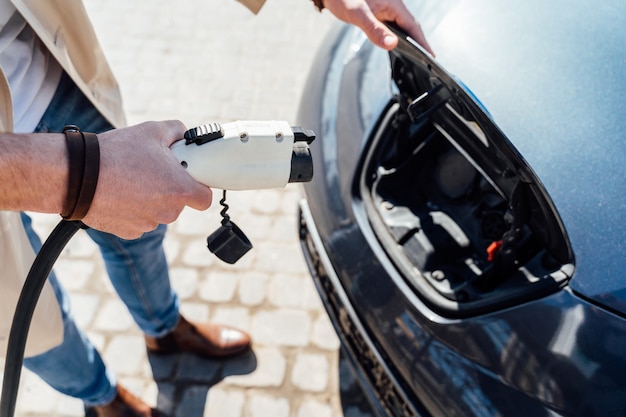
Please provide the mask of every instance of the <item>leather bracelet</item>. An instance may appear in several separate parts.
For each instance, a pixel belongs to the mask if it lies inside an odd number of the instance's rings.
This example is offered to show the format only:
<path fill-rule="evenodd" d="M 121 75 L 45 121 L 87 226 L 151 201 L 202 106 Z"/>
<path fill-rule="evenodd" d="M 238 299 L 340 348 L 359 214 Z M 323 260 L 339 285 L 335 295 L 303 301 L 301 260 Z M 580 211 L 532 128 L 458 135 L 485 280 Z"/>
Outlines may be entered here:
<path fill-rule="evenodd" d="M 320 12 L 324 9 L 324 5 L 323 0 L 313 0 L 313 2 L 315 6 Z"/>
<path fill-rule="evenodd" d="M 65 203 L 61 215 L 64 219 L 68 219 L 74 211 L 80 188 L 84 171 L 84 140 L 79 128 L 73 125 L 68 125 L 61 131 L 65 134 L 68 153 L 69 164 L 68 187 Z"/>
<path fill-rule="evenodd" d="M 95 193 L 99 177 L 100 155 L 99 145 L 97 136 L 93 133 L 82 132 L 85 147 L 84 172 L 80 189 L 74 212 L 71 216 L 71 220 L 80 220 L 86 216 L 93 200 Z"/>
<path fill-rule="evenodd" d="M 68 190 L 66 202 L 61 216 L 66 220 L 81 220 L 87 214 L 94 196 L 99 176 L 100 156 L 99 143 L 96 135 L 92 133 L 81 132 L 78 127 L 72 125 L 64 127 L 63 132 L 66 136 L 69 158 L 69 171 Z"/>

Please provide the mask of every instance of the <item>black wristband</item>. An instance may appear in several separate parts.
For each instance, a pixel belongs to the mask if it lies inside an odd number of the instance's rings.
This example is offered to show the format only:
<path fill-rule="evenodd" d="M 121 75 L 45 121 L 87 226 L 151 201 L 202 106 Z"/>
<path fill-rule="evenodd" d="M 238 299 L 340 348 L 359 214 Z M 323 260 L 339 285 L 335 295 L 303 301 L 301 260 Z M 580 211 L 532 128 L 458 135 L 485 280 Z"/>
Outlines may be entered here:
<path fill-rule="evenodd" d="M 100 155 L 98 139 L 96 135 L 92 133 L 82 132 L 85 147 L 84 172 L 80 189 L 74 212 L 71 216 L 72 220 L 79 220 L 85 217 L 89 209 L 96 190 L 99 174 Z"/>
<path fill-rule="evenodd" d="M 80 190 L 84 169 L 85 158 L 84 157 L 84 142 L 83 137 L 78 127 L 73 125 L 68 125 L 62 130 L 65 135 L 68 152 L 69 165 L 68 184 L 68 188 L 64 206 L 61 215 L 64 219 L 68 219 L 74 211 Z"/>
<path fill-rule="evenodd" d="M 69 173 L 67 198 L 61 215 L 66 220 L 81 220 L 88 212 L 96 190 L 99 175 L 100 153 L 98 140 L 96 134 L 81 132 L 79 128 L 75 126 L 66 126 L 62 132 L 66 135 L 69 158 Z"/>

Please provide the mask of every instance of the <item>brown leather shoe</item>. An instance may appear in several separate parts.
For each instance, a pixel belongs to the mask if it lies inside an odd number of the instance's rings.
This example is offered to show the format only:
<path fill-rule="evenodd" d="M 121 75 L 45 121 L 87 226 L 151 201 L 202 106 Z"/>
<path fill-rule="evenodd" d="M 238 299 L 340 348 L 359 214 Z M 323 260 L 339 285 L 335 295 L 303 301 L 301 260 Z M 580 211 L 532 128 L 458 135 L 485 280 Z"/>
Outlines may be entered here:
<path fill-rule="evenodd" d="M 178 324 L 174 330 L 168 334 L 160 338 L 156 338 L 148 336 L 145 337 L 147 349 L 151 352 L 156 353 L 165 353 L 190 352 L 208 358 L 220 358 L 234 355 L 245 352 L 250 348 L 251 342 L 250 336 L 245 332 L 226 326 L 208 323 L 195 323 L 190 322 L 181 316 Z"/>
<path fill-rule="evenodd" d="M 117 394 L 113 401 L 108 404 L 101 406 L 85 407 L 86 417 L 168 417 L 164 412 L 152 408 L 121 386 L 117 385 Z"/>

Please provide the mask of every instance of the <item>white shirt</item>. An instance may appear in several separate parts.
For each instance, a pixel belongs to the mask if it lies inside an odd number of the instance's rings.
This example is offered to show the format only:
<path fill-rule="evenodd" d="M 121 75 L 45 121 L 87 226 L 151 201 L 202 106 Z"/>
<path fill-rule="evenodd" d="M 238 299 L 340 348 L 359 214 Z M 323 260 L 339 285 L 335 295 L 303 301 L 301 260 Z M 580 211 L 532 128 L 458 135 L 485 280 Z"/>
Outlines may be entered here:
<path fill-rule="evenodd" d="M 14 124 L 14 131 L 20 133 L 28 133 L 33 131 L 41 119 L 53 96 L 61 76 L 61 67 L 42 44 L 35 34 L 9 0 L 0 0 L 0 65 L 7 78 L 10 87 L 13 104 Z"/>

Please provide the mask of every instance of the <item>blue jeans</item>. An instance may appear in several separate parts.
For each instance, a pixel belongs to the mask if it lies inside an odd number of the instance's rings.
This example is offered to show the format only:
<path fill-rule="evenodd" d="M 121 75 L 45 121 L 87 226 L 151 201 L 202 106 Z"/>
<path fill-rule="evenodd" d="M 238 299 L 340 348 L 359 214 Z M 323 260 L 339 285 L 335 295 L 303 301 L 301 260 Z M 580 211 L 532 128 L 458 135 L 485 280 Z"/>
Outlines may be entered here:
<path fill-rule="evenodd" d="M 162 245 L 167 226 L 161 225 L 155 230 L 135 240 L 124 240 L 112 235 L 87 228 L 88 235 L 98 244 L 106 266 L 107 272 L 116 291 L 129 310 L 136 323 L 145 334 L 159 337 L 175 328 L 179 318 L 179 300 L 170 285 L 167 263 Z M 24 366 L 35 373 L 55 389 L 67 395 L 82 399 L 86 405 L 100 405 L 110 402 L 116 394 L 116 377 L 105 365 L 100 355 L 82 331 L 76 326 L 72 314 L 68 295 L 60 285 L 53 272 L 49 278 L 61 307 L 64 324 L 64 338 L 62 344 L 42 354 L 24 359 Z M 79 126 L 82 130 L 99 133 L 113 128 L 64 73 L 53 99 L 37 128 L 36 132 L 60 132 L 67 123 Z M 30 217 L 22 213 L 23 222 L 32 245 L 37 252 L 41 246 L 40 239 L 33 230 Z"/>

